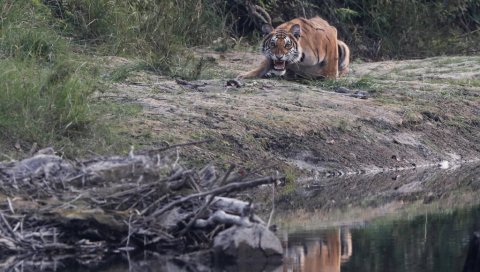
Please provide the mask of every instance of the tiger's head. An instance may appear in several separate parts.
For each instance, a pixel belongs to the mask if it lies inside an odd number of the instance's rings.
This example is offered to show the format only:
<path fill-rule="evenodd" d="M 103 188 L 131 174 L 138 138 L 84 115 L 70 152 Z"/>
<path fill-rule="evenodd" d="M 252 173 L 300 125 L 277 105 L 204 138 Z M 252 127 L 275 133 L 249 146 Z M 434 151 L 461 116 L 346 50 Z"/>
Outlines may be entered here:
<path fill-rule="evenodd" d="M 299 44 L 299 40 L 301 32 L 300 24 L 296 24 L 291 26 L 289 30 L 280 28 L 281 29 L 273 29 L 273 27 L 269 25 L 264 25 L 262 28 L 262 32 L 264 33 L 265 37 L 262 44 L 262 52 L 267 58 L 271 60 L 272 66 L 270 72 L 279 75 L 285 75 L 287 63 L 288 64 L 300 62 L 302 54 Z"/>

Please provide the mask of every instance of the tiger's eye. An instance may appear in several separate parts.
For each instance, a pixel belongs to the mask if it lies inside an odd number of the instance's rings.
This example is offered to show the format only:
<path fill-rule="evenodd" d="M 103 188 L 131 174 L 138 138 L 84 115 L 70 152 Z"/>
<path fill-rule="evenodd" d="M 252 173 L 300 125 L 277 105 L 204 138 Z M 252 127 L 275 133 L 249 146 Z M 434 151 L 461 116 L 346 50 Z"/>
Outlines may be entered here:
<path fill-rule="evenodd" d="M 292 47 L 292 43 L 290 40 L 285 43 L 285 47 L 288 48 Z"/>
<path fill-rule="evenodd" d="M 275 45 L 276 45 L 274 41 L 272 41 L 274 40 L 270 41 L 270 47 L 275 47 Z"/>

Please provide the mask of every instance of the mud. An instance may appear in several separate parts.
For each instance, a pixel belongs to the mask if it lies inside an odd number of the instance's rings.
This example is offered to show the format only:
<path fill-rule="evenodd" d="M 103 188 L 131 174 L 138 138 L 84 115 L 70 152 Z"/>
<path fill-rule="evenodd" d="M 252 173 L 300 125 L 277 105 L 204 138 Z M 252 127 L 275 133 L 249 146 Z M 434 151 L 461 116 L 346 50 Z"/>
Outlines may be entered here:
<path fill-rule="evenodd" d="M 209 50 L 197 50 L 197 54 L 213 63 L 203 74 L 203 79 L 180 84 L 173 79 L 146 72 L 133 72 L 122 82 L 111 83 L 108 90 L 97 95 L 98 99 L 142 106 L 142 113 L 128 120 L 132 135 L 149 132 L 148 141 L 141 143 L 146 146 L 156 146 L 165 142 L 174 143 L 206 139 L 214 139 L 210 144 L 183 149 L 180 154 L 194 164 L 212 161 L 222 168 L 235 162 L 238 168 L 248 171 L 269 166 L 287 174 L 291 186 L 299 185 L 309 177 L 381 172 L 432 167 L 448 162 L 449 166 L 479 161 L 480 155 L 480 56 L 439 57 L 419 60 L 368 63 L 354 62 L 348 75 L 337 81 L 288 81 L 277 78 L 242 81 L 241 87 L 225 83 L 236 75 L 249 69 L 258 62 L 259 54 L 254 52 L 235 52 L 219 53 Z M 329 200 L 337 205 L 375 201 L 379 198 L 399 197 L 405 191 L 414 192 L 418 186 L 414 184 L 398 186 L 395 180 L 372 179 L 361 191 L 357 185 L 348 182 L 312 191 Z M 104 61 L 110 67 L 121 67 L 126 62 L 111 58 Z M 383 194 L 372 190 L 386 186 L 391 193 Z M 437 193 L 432 191 L 433 197 L 437 197 Z"/>

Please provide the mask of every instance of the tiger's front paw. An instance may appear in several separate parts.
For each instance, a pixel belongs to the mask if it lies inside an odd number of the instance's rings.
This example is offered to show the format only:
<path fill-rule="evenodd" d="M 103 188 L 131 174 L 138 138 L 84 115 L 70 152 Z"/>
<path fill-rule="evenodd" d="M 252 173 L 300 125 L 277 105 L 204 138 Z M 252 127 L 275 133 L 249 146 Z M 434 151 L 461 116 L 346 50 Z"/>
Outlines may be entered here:
<path fill-rule="evenodd" d="M 241 80 L 254 78 L 257 76 L 251 72 L 245 72 L 243 73 L 242 73 L 236 77 L 237 80 Z"/>

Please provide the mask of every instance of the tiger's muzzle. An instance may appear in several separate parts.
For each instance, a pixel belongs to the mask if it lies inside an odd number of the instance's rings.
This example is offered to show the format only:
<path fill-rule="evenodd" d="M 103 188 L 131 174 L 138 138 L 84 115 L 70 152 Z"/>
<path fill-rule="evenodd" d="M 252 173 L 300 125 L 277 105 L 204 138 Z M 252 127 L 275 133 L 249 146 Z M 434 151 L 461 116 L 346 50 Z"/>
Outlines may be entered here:
<path fill-rule="evenodd" d="M 277 60 L 273 60 L 273 69 L 278 71 L 282 71 L 286 69 L 286 61 Z"/>

